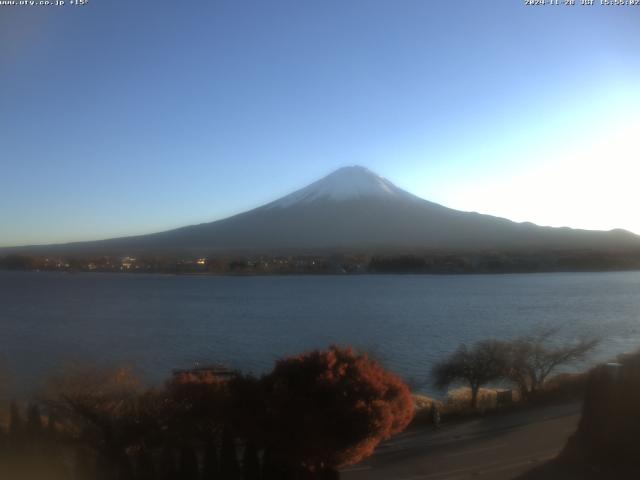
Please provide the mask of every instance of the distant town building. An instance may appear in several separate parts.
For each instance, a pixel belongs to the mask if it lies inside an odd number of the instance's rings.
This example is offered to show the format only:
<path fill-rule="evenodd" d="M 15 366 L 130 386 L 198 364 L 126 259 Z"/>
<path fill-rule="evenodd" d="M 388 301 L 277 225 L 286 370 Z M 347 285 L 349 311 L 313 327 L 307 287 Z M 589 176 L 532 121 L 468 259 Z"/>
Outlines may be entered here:
<path fill-rule="evenodd" d="M 126 256 L 128 257 L 123 257 L 121 260 L 121 268 L 124 269 L 128 270 L 132 268 L 135 264 L 136 258 L 134 257 Z"/>

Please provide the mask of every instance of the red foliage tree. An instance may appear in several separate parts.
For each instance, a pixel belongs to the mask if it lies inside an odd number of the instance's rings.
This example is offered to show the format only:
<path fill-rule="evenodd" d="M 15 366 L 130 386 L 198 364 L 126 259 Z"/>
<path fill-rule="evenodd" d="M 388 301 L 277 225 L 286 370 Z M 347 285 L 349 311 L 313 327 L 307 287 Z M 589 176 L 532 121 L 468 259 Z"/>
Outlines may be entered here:
<path fill-rule="evenodd" d="M 222 382 L 203 376 L 182 376 L 177 378 L 175 377 L 166 383 L 163 393 L 163 409 L 160 420 L 164 423 L 163 428 L 168 443 L 180 443 L 186 441 L 209 442 L 219 435 L 225 422 L 225 413 L 232 400 L 230 397 L 226 382 Z"/>
<path fill-rule="evenodd" d="M 326 351 L 317 351 L 278 361 L 272 373 L 263 379 L 265 405 L 269 419 L 267 445 L 270 451 L 291 468 L 312 471 L 321 471 L 355 463 L 372 454 L 378 443 L 405 429 L 413 417 L 414 409 L 413 400 L 409 389 L 401 379 L 383 369 L 381 365 L 364 354 L 358 354 L 350 348 L 340 348 L 335 346 Z"/>

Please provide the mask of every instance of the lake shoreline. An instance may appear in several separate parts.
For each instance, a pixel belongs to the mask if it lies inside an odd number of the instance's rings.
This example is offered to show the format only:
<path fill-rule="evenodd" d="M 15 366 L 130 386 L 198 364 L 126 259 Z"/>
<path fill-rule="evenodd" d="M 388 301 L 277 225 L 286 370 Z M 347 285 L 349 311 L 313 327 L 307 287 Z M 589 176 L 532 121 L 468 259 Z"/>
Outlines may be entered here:
<path fill-rule="evenodd" d="M 436 277 L 459 276 L 493 276 L 516 275 L 557 274 L 587 274 L 610 273 L 627 273 L 640 272 L 640 268 L 635 267 L 626 269 L 559 270 L 550 270 L 486 271 L 454 272 L 414 272 L 408 271 L 386 272 L 355 272 L 343 273 L 331 272 L 323 273 L 315 272 L 259 273 L 255 272 L 245 273 L 192 272 L 139 271 L 111 271 L 89 270 L 28 270 L 0 269 L 0 272 L 50 273 L 73 274 L 101 274 L 124 275 L 158 275 L 176 277 L 211 277 L 234 278 L 247 278 L 264 277 L 268 278 L 283 277 L 355 277 L 378 276 L 429 276 Z"/>

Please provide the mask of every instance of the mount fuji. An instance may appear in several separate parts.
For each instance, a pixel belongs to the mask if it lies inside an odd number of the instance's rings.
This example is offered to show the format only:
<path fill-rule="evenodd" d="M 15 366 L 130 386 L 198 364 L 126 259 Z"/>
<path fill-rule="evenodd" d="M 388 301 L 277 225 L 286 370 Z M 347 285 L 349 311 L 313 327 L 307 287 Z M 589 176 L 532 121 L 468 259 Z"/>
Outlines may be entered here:
<path fill-rule="evenodd" d="M 640 237 L 624 230 L 596 231 L 543 227 L 528 223 L 519 223 L 488 215 L 459 211 L 419 198 L 363 167 L 353 166 L 340 169 L 317 181 L 280 199 L 246 212 L 225 219 L 152 234 L 97 241 L 33 247 L 14 247 L 3 251 L 27 251 L 39 253 L 112 254 L 165 254 L 262 253 L 360 252 L 381 253 L 387 252 L 517 250 L 588 250 L 611 251 L 640 247 Z"/>

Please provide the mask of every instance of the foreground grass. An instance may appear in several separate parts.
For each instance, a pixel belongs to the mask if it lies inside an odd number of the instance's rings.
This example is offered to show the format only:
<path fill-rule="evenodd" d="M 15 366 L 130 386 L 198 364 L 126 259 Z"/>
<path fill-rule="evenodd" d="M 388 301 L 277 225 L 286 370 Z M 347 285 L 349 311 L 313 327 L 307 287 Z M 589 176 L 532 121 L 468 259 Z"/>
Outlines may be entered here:
<path fill-rule="evenodd" d="M 499 414 L 544 405 L 580 401 L 584 398 L 587 376 L 584 372 L 577 374 L 560 374 L 548 380 L 537 394 L 534 399 L 526 400 L 516 390 L 512 391 L 512 400 L 509 404 L 498 405 L 498 393 L 504 389 L 481 388 L 479 392 L 477 409 L 470 408 L 471 392 L 469 388 L 458 388 L 449 391 L 446 398 L 442 400 L 419 394 L 414 394 L 416 413 L 411 428 L 418 428 L 427 427 L 433 424 L 432 412 L 433 404 L 437 405 L 442 421 L 447 422 L 459 421 L 469 418 L 491 414 Z"/>

